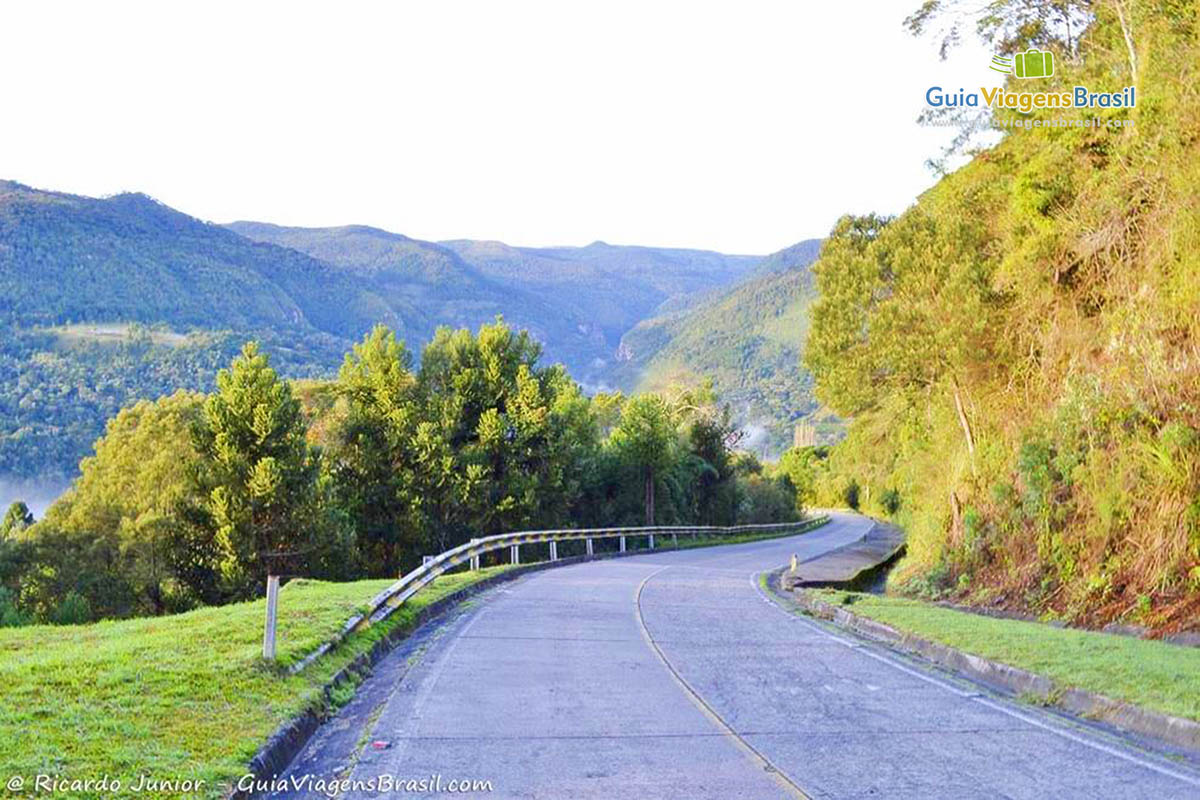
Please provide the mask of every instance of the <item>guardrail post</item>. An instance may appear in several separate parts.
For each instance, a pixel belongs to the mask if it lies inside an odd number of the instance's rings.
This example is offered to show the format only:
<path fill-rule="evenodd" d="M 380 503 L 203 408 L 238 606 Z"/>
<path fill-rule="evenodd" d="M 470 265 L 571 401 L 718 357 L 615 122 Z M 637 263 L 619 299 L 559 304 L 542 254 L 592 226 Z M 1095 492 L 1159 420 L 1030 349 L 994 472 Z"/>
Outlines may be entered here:
<path fill-rule="evenodd" d="M 470 570 L 477 571 L 480 569 L 480 555 L 473 555 L 470 559 Z M 473 545 L 478 542 L 478 538 L 472 538 L 469 542 Z"/>
<path fill-rule="evenodd" d="M 519 560 L 519 544 L 513 544 L 510 548 L 510 562 L 515 565 L 520 563 Z"/>
<path fill-rule="evenodd" d="M 550 561 L 558 561 L 557 542 L 552 540 L 549 544 L 550 544 Z"/>
<path fill-rule="evenodd" d="M 263 643 L 263 658 L 270 661 L 274 661 L 276 657 L 276 644 L 277 614 L 279 583 L 279 575 L 268 575 L 267 581 L 266 606 L 266 619 Z"/>
<path fill-rule="evenodd" d="M 648 540 L 648 545 L 649 549 L 653 550 L 655 542 L 653 533 L 650 533 Z"/>
<path fill-rule="evenodd" d="M 678 536 L 676 532 L 672 532 L 672 544 L 674 547 L 678 547 Z"/>
<path fill-rule="evenodd" d="M 594 554 L 593 539 L 589 536 L 586 540 L 586 555 L 591 558 Z"/>
<path fill-rule="evenodd" d="M 623 553 L 626 552 L 626 537 L 621 534 L 619 544 L 619 552 Z"/>

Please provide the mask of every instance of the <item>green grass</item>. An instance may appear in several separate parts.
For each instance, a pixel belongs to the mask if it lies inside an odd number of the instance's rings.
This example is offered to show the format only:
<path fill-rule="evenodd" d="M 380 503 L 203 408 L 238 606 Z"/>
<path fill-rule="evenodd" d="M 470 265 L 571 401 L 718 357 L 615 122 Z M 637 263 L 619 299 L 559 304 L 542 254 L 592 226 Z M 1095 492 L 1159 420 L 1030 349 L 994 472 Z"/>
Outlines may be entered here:
<path fill-rule="evenodd" d="M 834 605 L 851 602 L 850 611 L 973 654 L 1044 675 L 1063 688 L 1081 688 L 1150 709 L 1200 721 L 1200 651 L 1193 648 L 1097 632 L 1052 627 L 1041 623 L 991 618 L 908 599 L 835 591 L 820 591 L 816 596 Z"/>
<path fill-rule="evenodd" d="M 347 618 L 393 581 L 373 580 L 345 583 L 293 581 L 280 590 L 279 667 L 266 666 L 260 656 L 265 601 L 254 601 L 164 617 L 102 622 L 83 626 L 39 626 L 0 630 L 0 776 L 23 775 L 31 788 L 34 775 L 47 774 L 70 779 L 108 776 L 122 780 L 126 794 L 138 775 L 205 780 L 204 797 L 222 796 L 222 784 L 243 774 L 250 758 L 280 723 L 320 701 L 322 689 L 334 673 L 392 629 L 411 625 L 418 611 L 438 599 L 509 567 L 503 566 L 440 577 L 386 621 L 355 636 L 293 677 L 280 668 L 296 661 L 336 633 Z"/>

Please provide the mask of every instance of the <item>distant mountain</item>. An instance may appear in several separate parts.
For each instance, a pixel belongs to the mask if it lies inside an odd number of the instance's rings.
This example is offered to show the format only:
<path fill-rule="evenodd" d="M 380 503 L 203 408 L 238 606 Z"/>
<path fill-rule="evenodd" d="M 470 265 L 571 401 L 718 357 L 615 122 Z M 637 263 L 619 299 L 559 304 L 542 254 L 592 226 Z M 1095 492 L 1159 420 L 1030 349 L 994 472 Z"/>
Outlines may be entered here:
<path fill-rule="evenodd" d="M 760 256 L 732 256 L 708 251 L 611 245 L 597 241 L 585 247 L 528 248 L 507 246 L 501 243 L 458 240 L 443 243 L 491 277 L 520 284 L 545 297 L 568 303 L 574 312 L 587 318 L 614 350 L 625 332 L 671 299 L 731 284 L 750 273 L 761 260 Z"/>
<path fill-rule="evenodd" d="M 364 226 L 305 229 L 250 222 L 217 225 L 203 222 L 138 193 L 98 199 L 36 189 L 0 180 L 0 487 L 9 479 L 69 478 L 108 418 L 127 403 L 182 388 L 208 390 L 215 372 L 247 338 L 260 339 L 283 375 L 298 376 L 332 375 L 349 345 L 379 321 L 393 327 L 417 352 L 439 325 L 475 327 L 501 313 L 511 324 L 526 328 L 543 344 L 548 360 L 563 362 L 584 384 L 601 385 L 617 367 L 616 354 L 624 336 L 644 320 L 718 292 L 762 268 L 762 258 L 683 249 L 609 245 L 598 241 L 586 247 L 529 248 L 464 240 L 434 243 Z"/>
<path fill-rule="evenodd" d="M 527 248 L 491 241 L 457 240 L 433 243 L 369 227 L 290 228 L 254 222 L 235 222 L 226 227 L 242 236 L 294 249 L 359 275 L 379 296 L 420 309 L 431 323 L 475 326 L 501 312 L 512 323 L 529 329 L 546 347 L 548 357 L 563 361 L 576 376 L 585 382 L 609 366 L 623 334 L 668 301 L 733 283 L 759 266 L 762 257 L 730 255 L 698 250 L 609 245 L 598 241 L 585 247 Z"/>
<path fill-rule="evenodd" d="M 563 362 L 577 375 L 593 362 L 604 359 L 611 350 L 606 341 L 590 334 L 586 318 L 569 304 L 530 291 L 521 281 L 497 279 L 463 260 L 452 248 L 371 227 L 302 228 L 286 227 L 257 222 L 234 222 L 225 227 L 251 240 L 293 249 L 320 260 L 352 278 L 385 302 L 407 322 L 402 333 L 411 349 L 418 351 L 440 325 L 474 328 L 502 314 L 511 324 L 527 329 L 544 346 L 547 359 Z"/>
<path fill-rule="evenodd" d="M 36 190 L 11 182 L 0 182 L 0 322 L 28 327 L 77 322 L 164 322 L 176 329 L 288 330 L 326 333 L 338 337 L 357 337 L 376 320 L 402 328 L 404 320 L 364 283 L 323 262 L 296 251 L 251 241 L 219 226 L 204 223 L 137 193 L 98 199 Z"/>
<path fill-rule="evenodd" d="M 674 309 L 641 322 L 622 337 L 619 363 L 608 375 L 613 384 L 630 389 L 650 389 L 676 382 L 696 382 L 710 377 L 721 399 L 731 404 L 738 421 L 750 431 L 752 446 L 775 455 L 790 444 L 793 423 L 818 410 L 811 393 L 812 380 L 799 363 L 808 327 L 808 308 L 815 295 L 810 266 L 819 252 L 820 240 L 807 240 L 760 260 L 749 280 L 676 305 Z"/>

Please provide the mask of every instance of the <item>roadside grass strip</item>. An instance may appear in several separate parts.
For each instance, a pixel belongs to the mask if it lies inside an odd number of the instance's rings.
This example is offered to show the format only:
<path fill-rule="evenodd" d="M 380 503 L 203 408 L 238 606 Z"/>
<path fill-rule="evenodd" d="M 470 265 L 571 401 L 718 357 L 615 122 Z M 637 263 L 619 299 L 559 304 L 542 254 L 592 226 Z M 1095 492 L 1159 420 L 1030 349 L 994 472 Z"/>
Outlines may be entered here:
<path fill-rule="evenodd" d="M 298 675 L 287 674 L 286 667 L 331 638 L 352 614 L 362 611 L 370 599 L 394 581 L 388 579 L 338 583 L 296 580 L 281 588 L 279 605 L 278 664 L 270 665 L 261 660 L 265 599 L 204 609 L 173 616 L 112 621 L 80 626 L 40 626 L 0 629 L 0 776 L 22 776 L 31 795 L 38 774 L 71 780 L 121 780 L 121 790 L 69 792 L 73 796 L 132 795 L 142 775 L 154 780 L 202 780 L 203 789 L 188 796 L 222 797 L 231 782 L 246 773 L 249 760 L 281 723 L 324 701 L 323 689 L 335 673 L 389 632 L 411 625 L 421 609 L 448 595 L 509 568 L 503 566 L 442 576 L 384 621 L 353 636 Z"/>
<path fill-rule="evenodd" d="M 1056 627 L 1036 622 L 995 618 L 942 607 L 911 599 L 832 590 L 810 590 L 815 598 L 906 632 L 976 655 L 1045 676 L 1062 689 L 1078 688 L 1173 716 L 1200 721 L 1200 649 L 1106 633 Z"/>

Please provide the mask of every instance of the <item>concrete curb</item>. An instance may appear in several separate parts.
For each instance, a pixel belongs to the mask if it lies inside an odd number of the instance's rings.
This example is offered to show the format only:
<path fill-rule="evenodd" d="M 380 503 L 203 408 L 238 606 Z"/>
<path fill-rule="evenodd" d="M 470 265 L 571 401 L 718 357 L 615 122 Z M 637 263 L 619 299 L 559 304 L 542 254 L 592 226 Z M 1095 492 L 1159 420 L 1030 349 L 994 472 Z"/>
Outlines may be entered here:
<path fill-rule="evenodd" d="M 440 599 L 422 609 L 409 625 L 397 627 L 337 672 L 322 689 L 320 698 L 313 706 L 281 724 L 256 753 L 247 766 L 247 774 L 254 776 L 256 782 L 280 775 L 305 746 L 317 730 L 337 710 L 332 695 L 343 686 L 359 684 L 379 661 L 417 629 L 448 612 L 469 598 L 497 585 L 537 571 L 591 561 L 606 560 L 658 552 L 672 552 L 675 548 L 649 549 L 575 556 L 521 565 L 478 582 Z M 805 522 L 799 530 L 773 536 L 763 536 L 762 540 L 802 534 L 821 527 L 831 520 L 825 515 Z M 240 791 L 233 785 L 225 796 L 233 800 L 252 797 L 254 793 Z M 322 655 L 333 649 L 340 640 L 319 651 Z"/>
<path fill-rule="evenodd" d="M 922 638 L 817 599 L 802 589 L 793 592 L 796 601 L 809 615 L 827 620 L 868 639 L 884 644 L 893 649 L 918 656 L 970 678 L 1015 695 L 1031 695 L 1048 704 L 1082 717 L 1107 723 L 1117 728 L 1149 737 L 1192 752 L 1200 753 L 1200 722 L 1164 714 L 1082 689 L 1060 686 L 1048 677 L 968 653 L 937 642 Z"/>

